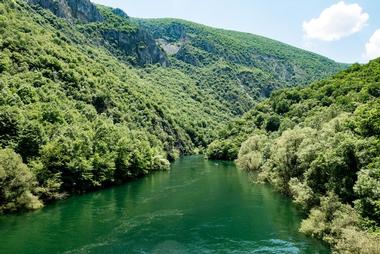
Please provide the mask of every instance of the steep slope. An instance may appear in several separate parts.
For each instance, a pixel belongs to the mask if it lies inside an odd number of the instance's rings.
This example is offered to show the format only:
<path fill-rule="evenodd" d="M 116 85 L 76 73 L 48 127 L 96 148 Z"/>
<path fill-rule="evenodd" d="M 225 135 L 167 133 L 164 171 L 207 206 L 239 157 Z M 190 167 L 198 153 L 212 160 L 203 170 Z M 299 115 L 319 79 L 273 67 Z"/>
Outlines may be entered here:
<path fill-rule="evenodd" d="M 232 64 L 259 69 L 264 72 L 269 74 L 274 80 L 280 81 L 287 86 L 296 85 L 303 85 L 307 84 L 311 81 L 336 72 L 342 68 L 342 66 L 324 57 L 263 37 L 246 33 L 225 30 L 212 28 L 187 21 L 172 19 L 163 19 L 151 20 L 134 20 L 148 30 L 158 42 L 166 51 L 170 55 L 181 61 L 192 65 L 201 66 L 205 66 L 210 65 L 222 60 Z"/>
<path fill-rule="evenodd" d="M 53 1 L 49 0 L 26 0 L 32 4 L 38 5 L 51 11 L 58 17 L 64 18 L 70 22 L 74 22 L 78 21 L 87 23 L 90 22 L 99 22 L 104 21 L 103 17 L 95 6 L 88 0 L 57 0 Z"/>
<path fill-rule="evenodd" d="M 246 38 L 242 34 L 222 31 L 196 25 L 199 35 L 204 30 L 222 34 L 219 41 L 228 40 L 223 34 L 233 34 L 227 44 L 219 44 L 230 56 L 222 56 L 220 52 L 208 53 L 196 47 L 196 40 L 191 39 L 186 47 L 193 48 L 185 54 L 211 57 L 210 63 L 192 63 L 180 56 L 167 54 L 167 46 L 161 44 L 153 25 L 129 18 L 123 11 L 101 6 L 96 7 L 87 0 L 72 1 L 68 0 L 6 0 L 0 3 L 0 86 L 2 95 L 0 99 L 0 148 L 0 211 L 14 211 L 39 207 L 42 201 L 47 202 L 74 193 L 79 193 L 120 183 L 156 170 L 167 169 L 169 162 L 181 154 L 192 153 L 206 146 L 214 139 L 219 129 L 230 119 L 247 111 L 262 95 L 266 95 L 274 88 L 294 84 L 275 75 L 276 71 L 270 72 L 268 68 L 251 64 L 248 58 L 241 64 L 231 58 Z M 305 80 L 319 78 L 344 67 L 325 58 L 277 43 L 271 42 L 277 45 L 276 51 L 288 51 L 292 54 L 301 54 L 311 61 L 310 69 L 323 70 L 325 64 L 331 65 L 331 70 L 316 75 L 300 70 L 298 77 L 304 76 Z M 285 53 L 276 53 L 277 59 L 268 53 L 273 59 L 272 65 L 287 66 Z"/>
<path fill-rule="evenodd" d="M 336 63 L 324 57 L 266 38 L 250 34 L 213 28 L 186 21 L 174 19 L 158 19 L 148 20 L 134 19 L 133 21 L 142 26 L 145 30 L 149 31 L 170 58 L 171 64 L 196 80 L 198 85 L 203 89 L 211 89 L 221 103 L 225 104 L 227 110 L 236 115 L 240 115 L 250 109 L 255 102 L 261 98 L 269 96 L 272 90 L 284 87 L 308 85 L 311 81 L 326 77 L 343 69 L 346 65 Z"/>
<path fill-rule="evenodd" d="M 0 210 L 7 211 L 29 208 L 36 196 L 45 201 L 59 198 L 67 194 L 86 191 L 122 182 L 131 178 L 169 167 L 166 159 L 174 159 L 180 154 L 193 152 L 196 146 L 203 146 L 208 143 L 221 122 L 229 118 L 228 114 L 223 113 L 222 106 L 207 93 L 200 91 L 192 80 L 184 74 L 174 69 L 167 69 L 156 66 L 139 69 L 121 62 L 104 48 L 94 46 L 89 40 L 64 20 L 58 19 L 46 10 L 32 8 L 24 2 L 4 1 L 0 7 L 0 83 L 2 95 L 0 101 L 0 147 L 15 150 L 22 158 L 22 163 L 9 151 L 2 151 L 3 158 L 0 168 L 1 185 L 0 194 Z M 31 176 L 26 179 L 17 179 L 17 172 L 26 166 L 21 163 L 27 164 Z"/>
<path fill-rule="evenodd" d="M 240 119 L 229 124 L 220 134 L 220 139 L 212 143 L 208 149 L 209 156 L 215 158 L 237 159 L 238 165 L 246 170 L 255 172 L 259 180 L 269 182 L 280 191 L 293 197 L 294 201 L 310 215 L 301 225 L 301 231 L 312 236 L 320 238 L 331 244 L 338 253 L 377 253 L 380 248 L 379 230 L 380 226 L 380 108 L 380 58 L 364 66 L 356 65 L 327 80 L 317 82 L 309 87 L 286 89 L 275 92 L 270 98 L 257 105 Z"/>
<path fill-rule="evenodd" d="M 104 47 L 119 59 L 133 65 L 143 67 L 150 64 L 157 64 L 179 70 L 191 78 L 202 91 L 207 91 L 233 116 L 241 115 L 250 109 L 256 101 L 269 95 L 272 90 L 282 87 L 307 84 L 311 80 L 321 79 L 347 67 L 346 65 L 336 63 L 326 58 L 265 38 L 243 33 L 215 29 L 185 21 L 168 19 L 156 20 L 144 20 L 131 18 L 120 9 L 113 9 L 101 5 L 97 6 L 98 13 L 94 12 L 86 19 L 77 20 L 77 29 L 97 46 Z M 74 15 L 65 15 L 70 17 L 82 12 L 82 8 L 75 9 L 76 6 L 85 6 L 90 2 L 87 0 L 80 0 L 75 6 L 68 0 L 68 5 Z M 46 4 L 49 0 L 29 0 L 56 13 L 56 9 Z M 92 19 L 98 22 L 87 22 Z"/>

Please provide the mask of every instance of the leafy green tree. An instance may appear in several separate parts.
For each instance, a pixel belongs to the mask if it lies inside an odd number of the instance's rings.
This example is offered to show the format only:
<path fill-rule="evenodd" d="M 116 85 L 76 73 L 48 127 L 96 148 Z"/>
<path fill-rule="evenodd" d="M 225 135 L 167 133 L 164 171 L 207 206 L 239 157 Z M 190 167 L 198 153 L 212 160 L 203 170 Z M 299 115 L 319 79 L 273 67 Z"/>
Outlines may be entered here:
<path fill-rule="evenodd" d="M 242 168 L 249 171 L 256 171 L 260 170 L 265 160 L 268 155 L 268 150 L 270 146 L 269 139 L 266 135 L 254 135 L 244 142 L 241 147 L 239 151 L 238 158 L 236 161 L 237 165 Z"/>
<path fill-rule="evenodd" d="M 378 224 L 380 224 L 380 158 L 377 158 L 375 161 L 359 172 L 358 179 L 355 185 L 354 189 L 358 199 L 355 202 L 355 206 L 360 212 L 364 217 L 374 220 Z"/>
<path fill-rule="evenodd" d="M 1 107 L 0 116 L 0 145 L 3 147 L 16 143 L 18 141 L 16 141 L 20 131 L 20 124 L 22 116 L 21 115 L 19 111 L 14 109 L 15 108 L 4 106 L 6 107 Z"/>
<path fill-rule="evenodd" d="M 304 174 L 302 168 L 300 165 L 300 160 L 297 153 L 300 146 L 305 139 L 315 134 L 314 130 L 310 128 L 306 128 L 302 129 L 298 128 L 293 129 L 295 130 L 287 130 L 277 139 L 273 145 L 271 155 L 271 160 L 273 161 L 274 169 L 278 178 L 275 182 L 277 187 L 282 191 L 289 193 L 289 188 L 288 183 L 292 178 L 296 177 L 300 177 Z"/>
<path fill-rule="evenodd" d="M 359 133 L 360 133 L 366 136 L 380 136 L 380 125 L 378 119 L 380 119 L 380 99 L 361 106 L 356 110 L 355 115 L 356 117 L 355 122 L 357 126 Z"/>
<path fill-rule="evenodd" d="M 272 116 L 267 120 L 266 125 L 265 127 L 266 131 L 270 132 L 274 132 L 278 130 L 280 126 L 281 122 L 280 118 L 277 116 Z"/>
<path fill-rule="evenodd" d="M 34 175 L 22 161 L 21 157 L 13 151 L 9 149 L 2 149 L 0 152 L 0 212 L 4 212 L 24 210 L 37 209 L 43 206 L 42 202 L 33 193 L 36 184 Z"/>

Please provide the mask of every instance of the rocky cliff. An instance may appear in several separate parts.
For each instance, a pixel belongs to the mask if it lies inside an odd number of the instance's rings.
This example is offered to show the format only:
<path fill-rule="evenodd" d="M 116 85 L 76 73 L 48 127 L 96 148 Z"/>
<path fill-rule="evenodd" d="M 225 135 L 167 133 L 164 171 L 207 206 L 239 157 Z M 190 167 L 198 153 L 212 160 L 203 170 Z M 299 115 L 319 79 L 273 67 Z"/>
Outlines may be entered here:
<path fill-rule="evenodd" d="M 127 59 L 130 63 L 141 66 L 158 63 L 163 66 L 167 66 L 169 62 L 165 53 L 149 33 L 139 26 L 132 29 L 125 29 L 125 27 L 131 27 L 128 15 L 122 9 L 103 8 L 99 8 L 88 0 L 27 0 L 29 3 L 37 5 L 49 10 L 57 16 L 65 19 L 72 23 L 78 22 L 87 24 L 96 22 L 100 24 L 94 33 L 99 33 L 103 38 L 106 47 L 111 47 L 124 54 L 123 59 Z M 88 29 L 93 29 L 93 26 Z"/>
<path fill-rule="evenodd" d="M 168 66 L 169 62 L 165 53 L 157 44 L 150 34 L 145 31 L 146 30 L 139 29 L 135 31 L 122 31 L 115 29 L 107 29 L 101 31 L 103 38 L 110 43 L 116 46 L 117 49 L 122 51 L 125 55 L 129 57 L 131 63 L 139 66 L 143 66 L 149 64 L 154 64 L 158 63 L 163 66 Z"/>
<path fill-rule="evenodd" d="M 93 22 L 98 22 L 104 19 L 97 9 L 95 5 L 88 0 L 28 0 L 29 3 L 36 4 L 51 11 L 57 16 L 64 18 L 72 22 L 77 20 L 84 23 Z"/>

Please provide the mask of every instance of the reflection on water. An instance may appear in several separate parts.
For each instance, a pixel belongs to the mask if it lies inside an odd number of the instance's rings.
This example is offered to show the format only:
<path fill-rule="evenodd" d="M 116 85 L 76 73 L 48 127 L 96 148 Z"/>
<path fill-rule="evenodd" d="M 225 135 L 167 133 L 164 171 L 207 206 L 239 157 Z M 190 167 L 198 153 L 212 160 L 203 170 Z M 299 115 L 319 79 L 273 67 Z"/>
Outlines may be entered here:
<path fill-rule="evenodd" d="M 72 198 L 49 206 L 37 212 L 21 215 L 0 217 L 0 253 L 181 253 L 329 253 L 328 249 L 318 242 L 305 237 L 297 231 L 300 221 L 300 216 L 289 200 L 274 192 L 268 186 L 249 183 L 247 175 L 236 169 L 232 163 L 208 161 L 198 156 L 184 157 L 173 164 L 171 172 L 161 172 L 148 177 L 131 182 L 123 186 Z"/>

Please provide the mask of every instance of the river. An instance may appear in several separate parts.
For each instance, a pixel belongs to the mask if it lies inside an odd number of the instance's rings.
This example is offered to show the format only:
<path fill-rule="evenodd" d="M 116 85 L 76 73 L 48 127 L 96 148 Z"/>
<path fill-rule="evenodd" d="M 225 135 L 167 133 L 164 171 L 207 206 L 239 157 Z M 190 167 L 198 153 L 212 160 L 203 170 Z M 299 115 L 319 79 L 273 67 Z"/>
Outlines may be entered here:
<path fill-rule="evenodd" d="M 17 253 L 23 254 L 52 253 L 160 253 L 164 254 L 173 253 L 282 253 L 331 253 L 322 243 L 304 236 L 297 231 L 302 217 L 290 200 L 273 191 L 269 186 L 251 183 L 245 173 L 240 171 L 230 162 L 208 161 L 199 156 L 190 156 L 179 159 L 173 164 L 170 172 L 159 172 L 147 177 L 133 181 L 122 186 L 80 196 L 76 196 L 50 205 L 39 211 L 18 215 L 0 216 L 0 253 L 8 254 Z"/>

